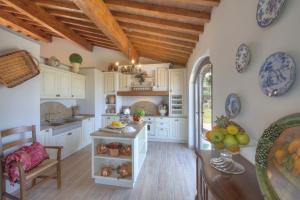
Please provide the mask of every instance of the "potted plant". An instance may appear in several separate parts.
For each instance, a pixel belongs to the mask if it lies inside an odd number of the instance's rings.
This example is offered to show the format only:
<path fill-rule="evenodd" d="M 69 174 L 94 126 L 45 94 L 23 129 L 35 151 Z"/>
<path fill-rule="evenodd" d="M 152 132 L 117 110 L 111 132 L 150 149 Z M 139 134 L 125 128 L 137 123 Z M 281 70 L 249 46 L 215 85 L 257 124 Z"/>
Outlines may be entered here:
<path fill-rule="evenodd" d="M 80 65 L 81 65 L 83 60 L 81 56 L 79 54 L 75 53 L 74 53 L 69 56 L 69 60 L 73 67 L 73 71 L 76 73 L 80 72 L 79 71 Z"/>
<path fill-rule="evenodd" d="M 134 111 L 133 120 L 133 122 L 137 124 L 141 124 L 143 122 L 143 118 L 141 118 L 145 116 L 145 111 L 142 109 L 138 109 Z"/>

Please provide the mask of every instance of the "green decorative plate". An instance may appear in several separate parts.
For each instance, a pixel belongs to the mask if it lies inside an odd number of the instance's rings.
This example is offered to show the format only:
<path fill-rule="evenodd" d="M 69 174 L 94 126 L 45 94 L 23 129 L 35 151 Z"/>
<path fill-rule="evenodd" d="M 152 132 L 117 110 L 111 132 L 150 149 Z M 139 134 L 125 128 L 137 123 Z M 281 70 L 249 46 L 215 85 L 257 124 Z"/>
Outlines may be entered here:
<path fill-rule="evenodd" d="M 296 113 L 285 117 L 270 125 L 264 132 L 258 142 L 255 159 L 256 165 L 256 174 L 260 188 L 266 200 L 290 200 L 299 199 L 300 195 L 300 113 Z"/>

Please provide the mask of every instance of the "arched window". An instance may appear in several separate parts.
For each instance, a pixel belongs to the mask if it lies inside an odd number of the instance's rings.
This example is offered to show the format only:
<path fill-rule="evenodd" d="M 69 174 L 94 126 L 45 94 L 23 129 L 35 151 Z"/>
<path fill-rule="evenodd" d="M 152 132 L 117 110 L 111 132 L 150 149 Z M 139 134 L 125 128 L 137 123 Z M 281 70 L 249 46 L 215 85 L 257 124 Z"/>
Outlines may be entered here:
<path fill-rule="evenodd" d="M 194 106 L 195 110 L 194 115 L 195 147 L 199 149 L 211 149 L 211 144 L 203 139 L 202 135 L 209 130 L 211 130 L 213 122 L 212 121 L 212 79 L 213 77 L 212 66 L 208 58 L 208 61 L 202 63 L 197 74 L 194 87 Z"/>

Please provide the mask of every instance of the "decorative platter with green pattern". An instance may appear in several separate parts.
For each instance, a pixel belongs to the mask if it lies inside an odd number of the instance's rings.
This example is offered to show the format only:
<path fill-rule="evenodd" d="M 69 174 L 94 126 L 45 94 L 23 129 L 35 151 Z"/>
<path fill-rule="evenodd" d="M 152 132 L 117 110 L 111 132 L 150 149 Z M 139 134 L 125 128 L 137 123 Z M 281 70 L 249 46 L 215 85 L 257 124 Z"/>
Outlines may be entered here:
<path fill-rule="evenodd" d="M 255 159 L 256 165 L 256 174 L 260 188 L 264 196 L 265 200 L 292 200 L 300 198 L 300 113 L 296 113 L 283 118 L 270 125 L 264 132 L 258 142 Z"/>

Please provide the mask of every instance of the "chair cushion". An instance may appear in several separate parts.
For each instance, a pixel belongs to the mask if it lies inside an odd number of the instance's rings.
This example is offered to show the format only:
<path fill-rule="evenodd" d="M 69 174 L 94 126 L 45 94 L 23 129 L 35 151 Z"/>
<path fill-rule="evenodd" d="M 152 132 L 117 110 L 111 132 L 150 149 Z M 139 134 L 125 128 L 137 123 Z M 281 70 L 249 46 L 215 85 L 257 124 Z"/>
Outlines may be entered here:
<path fill-rule="evenodd" d="M 43 161 L 49 158 L 49 156 L 46 151 L 44 147 L 39 143 L 33 143 L 33 144 L 29 146 L 25 146 L 10 154 L 6 157 L 5 162 L 5 171 L 7 172 L 9 179 L 12 183 L 16 182 L 19 178 L 19 172 L 16 165 L 15 166 L 15 162 L 20 162 L 22 165 L 25 172 L 27 172 L 31 170 L 37 166 Z"/>

